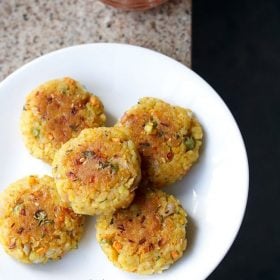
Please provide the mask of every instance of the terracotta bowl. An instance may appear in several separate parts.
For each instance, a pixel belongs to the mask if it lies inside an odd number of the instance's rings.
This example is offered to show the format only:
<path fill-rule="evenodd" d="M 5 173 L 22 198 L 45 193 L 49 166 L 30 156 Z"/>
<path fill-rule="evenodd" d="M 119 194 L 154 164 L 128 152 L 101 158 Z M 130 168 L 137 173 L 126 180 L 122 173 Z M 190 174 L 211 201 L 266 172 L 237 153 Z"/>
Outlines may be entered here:
<path fill-rule="evenodd" d="M 168 0 L 100 0 L 106 4 L 113 6 L 113 7 L 125 10 L 145 10 L 150 9 L 163 3 L 167 1 Z"/>

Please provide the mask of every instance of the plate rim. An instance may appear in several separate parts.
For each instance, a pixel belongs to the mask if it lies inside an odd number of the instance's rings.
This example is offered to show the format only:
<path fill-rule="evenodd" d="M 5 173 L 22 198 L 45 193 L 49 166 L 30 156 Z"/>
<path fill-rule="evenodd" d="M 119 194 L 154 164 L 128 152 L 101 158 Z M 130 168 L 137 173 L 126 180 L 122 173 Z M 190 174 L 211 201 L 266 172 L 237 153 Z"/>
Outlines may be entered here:
<path fill-rule="evenodd" d="M 76 49 L 101 47 L 109 47 L 126 48 L 139 50 L 148 53 L 149 55 L 156 56 L 167 61 L 168 62 L 181 67 L 183 71 L 187 71 L 193 75 L 198 81 L 198 83 L 202 83 L 208 90 L 208 94 L 214 95 L 221 104 L 233 123 L 242 147 L 242 151 L 239 152 L 242 153 L 244 160 L 245 175 L 242 180 L 245 187 L 246 185 L 246 191 L 244 191 L 244 195 L 241 207 L 242 207 L 241 215 L 239 216 L 238 225 L 232 232 L 231 239 L 229 243 L 225 247 L 218 262 L 209 270 L 204 272 L 204 279 L 208 277 L 219 265 L 223 260 L 228 253 L 234 242 L 237 236 L 240 231 L 245 215 L 247 209 L 247 205 L 249 192 L 249 184 L 250 178 L 249 173 L 250 173 L 248 157 L 244 140 L 242 134 L 235 118 L 223 99 L 218 93 L 206 80 L 201 77 L 194 71 L 187 66 L 176 60 L 166 55 L 154 50 L 143 47 L 130 44 L 118 43 L 105 43 L 101 42 L 99 43 L 88 43 L 75 45 L 55 50 L 35 58 L 27 63 L 21 66 L 3 79 L 0 83 L 0 94 L 2 90 L 13 78 L 17 76 L 27 68 L 34 64 L 39 63 L 43 60 L 48 58 L 48 57 L 57 55 L 57 54 Z"/>

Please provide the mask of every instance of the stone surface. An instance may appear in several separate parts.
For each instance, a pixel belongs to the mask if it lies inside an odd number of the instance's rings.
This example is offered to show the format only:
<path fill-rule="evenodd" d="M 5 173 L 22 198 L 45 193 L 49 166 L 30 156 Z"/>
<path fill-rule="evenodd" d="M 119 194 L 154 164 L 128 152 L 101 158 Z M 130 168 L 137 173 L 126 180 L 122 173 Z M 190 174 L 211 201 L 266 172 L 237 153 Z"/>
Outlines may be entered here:
<path fill-rule="evenodd" d="M 124 12 L 107 6 L 96 0 L 79 1 L 75 0 L 55 0 L 51 1 L 37 0 L 0 0 L 0 81 L 19 67 L 37 57 L 57 49 L 78 44 L 98 42 L 116 42 L 133 44 L 153 49 L 174 58 L 188 66 L 191 64 L 191 0 L 171 0 L 159 7 L 145 12 Z"/>

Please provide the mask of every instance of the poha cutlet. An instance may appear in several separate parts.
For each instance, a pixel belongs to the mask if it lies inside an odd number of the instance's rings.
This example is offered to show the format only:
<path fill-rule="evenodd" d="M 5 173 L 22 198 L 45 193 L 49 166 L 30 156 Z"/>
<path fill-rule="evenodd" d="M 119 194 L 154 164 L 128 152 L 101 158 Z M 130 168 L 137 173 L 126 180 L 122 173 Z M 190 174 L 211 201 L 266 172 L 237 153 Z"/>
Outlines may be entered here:
<path fill-rule="evenodd" d="M 134 191 L 137 187 L 141 177 L 140 162 L 139 155 L 125 128 L 106 128 L 84 129 L 78 137 L 70 140 L 56 153 L 53 163 L 53 173 L 56 183 L 58 191 L 63 201 L 68 202 L 76 213 L 91 215 L 100 214 L 106 212 L 112 212 L 119 208 L 125 208 L 130 204 L 134 197 Z"/>
<path fill-rule="evenodd" d="M 75 213 L 64 203 L 62 203 L 56 190 L 53 178 L 46 176 L 40 178 L 36 176 L 28 176 L 12 184 L 0 194 L 0 241 L 8 254 L 20 261 L 26 263 L 44 263 L 50 260 L 55 260 L 59 259 L 67 252 L 77 247 L 83 231 L 84 217 Z"/>
<path fill-rule="evenodd" d="M 27 96 L 25 105 L 24 105 L 21 117 L 21 129 L 25 143 L 31 154 L 51 164 L 55 153 L 61 146 L 64 143 L 73 137 L 76 137 L 85 128 L 104 126 L 106 118 L 103 105 L 99 98 L 93 95 L 89 92 L 78 82 L 70 78 L 66 78 L 53 80 L 46 82 L 35 89 Z"/>

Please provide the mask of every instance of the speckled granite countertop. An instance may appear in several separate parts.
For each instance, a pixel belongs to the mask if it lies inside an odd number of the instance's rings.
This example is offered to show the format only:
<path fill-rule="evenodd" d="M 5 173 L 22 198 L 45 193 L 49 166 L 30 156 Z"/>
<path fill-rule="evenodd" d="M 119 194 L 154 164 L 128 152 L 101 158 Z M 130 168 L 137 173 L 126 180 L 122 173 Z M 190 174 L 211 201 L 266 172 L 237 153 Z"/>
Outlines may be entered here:
<path fill-rule="evenodd" d="M 171 0 L 165 4 L 152 10 L 143 12 L 126 12 L 117 10 L 107 6 L 96 0 L 55 0 L 51 1 L 37 0 L 0 0 L 0 81 L 19 67 L 37 57 L 48 52 L 65 47 L 83 43 L 104 42 L 117 42 L 133 44 L 153 49 L 172 57 L 188 66 L 191 64 L 191 0 Z"/>

